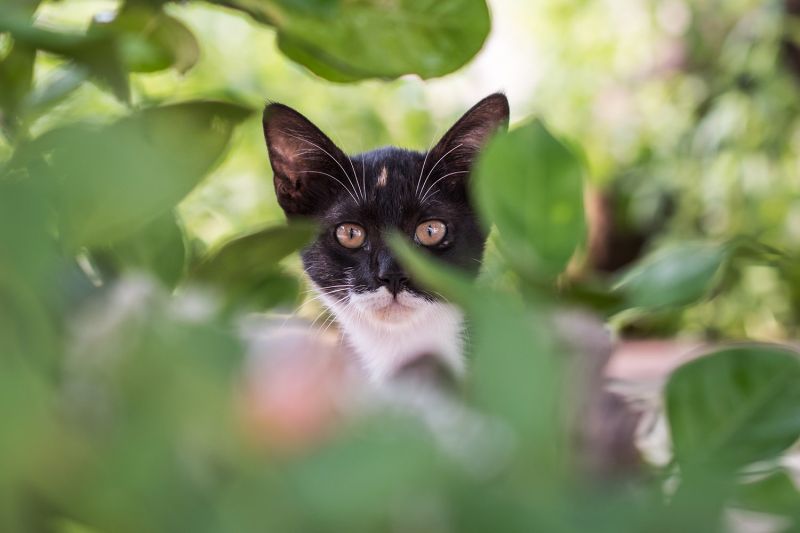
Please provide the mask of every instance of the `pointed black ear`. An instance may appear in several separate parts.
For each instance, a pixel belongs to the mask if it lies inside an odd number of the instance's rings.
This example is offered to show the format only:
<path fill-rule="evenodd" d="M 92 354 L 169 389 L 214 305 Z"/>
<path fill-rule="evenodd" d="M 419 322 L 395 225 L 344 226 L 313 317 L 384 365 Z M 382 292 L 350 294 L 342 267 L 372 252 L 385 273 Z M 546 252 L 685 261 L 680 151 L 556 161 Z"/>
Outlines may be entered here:
<path fill-rule="evenodd" d="M 504 131 L 508 128 L 509 116 L 509 106 L 507 98 L 502 93 L 495 93 L 485 98 L 476 104 L 459 119 L 447 132 L 435 147 L 431 151 L 428 158 L 435 163 L 441 161 L 437 168 L 455 173 L 452 179 L 456 181 L 462 181 L 469 171 L 479 151 L 496 131 Z"/>
<path fill-rule="evenodd" d="M 346 156 L 326 135 L 300 113 L 282 104 L 274 103 L 266 107 L 263 114 L 263 128 L 270 161 L 273 171 L 273 180 L 278 202 L 288 217 L 313 215 L 330 203 L 344 188 L 348 193 L 353 185 L 350 177 L 345 170 L 349 164 Z"/>

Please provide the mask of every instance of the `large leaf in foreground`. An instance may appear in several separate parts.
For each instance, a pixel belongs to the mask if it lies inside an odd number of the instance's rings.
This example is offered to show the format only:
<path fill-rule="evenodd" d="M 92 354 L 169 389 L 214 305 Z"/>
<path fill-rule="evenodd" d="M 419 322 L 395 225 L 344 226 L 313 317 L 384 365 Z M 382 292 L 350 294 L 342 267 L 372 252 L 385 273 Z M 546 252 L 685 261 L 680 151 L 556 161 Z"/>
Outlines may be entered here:
<path fill-rule="evenodd" d="M 496 224 L 502 238 L 503 251 L 518 272 L 535 277 L 554 277 L 563 271 L 578 245 L 583 239 L 585 231 L 582 197 L 584 170 L 581 160 L 572 151 L 550 134 L 541 122 L 535 121 L 492 140 L 479 160 L 474 179 L 474 196 L 485 222 Z"/>
<path fill-rule="evenodd" d="M 451 301 L 456 302 L 465 311 L 469 325 L 470 377 L 473 398 L 481 408 L 500 417 L 513 428 L 524 443 L 526 454 L 519 458 L 540 475 L 547 471 L 540 479 L 547 479 L 549 474 L 558 475 L 566 449 L 559 440 L 564 436 L 562 424 L 563 404 L 561 366 L 563 360 L 553 356 L 559 353 L 548 321 L 510 295 L 480 286 L 459 272 L 429 257 L 401 235 L 394 235 L 390 243 L 397 257 L 418 283 L 441 292 Z M 503 435 L 493 437 L 502 440 Z M 556 481 L 551 477 L 547 483 Z"/>
<path fill-rule="evenodd" d="M 250 110 L 234 104 L 217 102 L 190 102 L 145 110 L 105 127 L 82 124 L 67 126 L 47 133 L 27 147 L 28 158 L 33 161 L 45 155 L 55 190 L 60 219 L 60 230 L 70 248 L 110 244 L 129 235 L 172 208 L 205 176 L 225 150 L 234 126 L 250 114 Z"/>
<path fill-rule="evenodd" d="M 666 388 L 666 405 L 676 460 L 686 468 L 705 465 L 734 469 L 754 462 L 773 458 L 788 448 L 800 438 L 800 357 L 796 353 L 774 346 L 745 346 L 725 349 L 682 366 L 671 377 Z"/>
<path fill-rule="evenodd" d="M 480 49 L 490 30 L 489 14 L 484 0 L 365 0 L 355 2 L 336 0 L 326 2 L 287 0 L 215 0 L 219 3 L 245 11 L 261 22 L 275 26 L 278 33 L 278 46 L 290 58 L 304 65 L 317 74 L 333 81 L 351 81 L 368 78 L 394 78 L 407 74 L 417 74 L 424 78 L 440 76 L 454 71 L 468 62 Z"/>

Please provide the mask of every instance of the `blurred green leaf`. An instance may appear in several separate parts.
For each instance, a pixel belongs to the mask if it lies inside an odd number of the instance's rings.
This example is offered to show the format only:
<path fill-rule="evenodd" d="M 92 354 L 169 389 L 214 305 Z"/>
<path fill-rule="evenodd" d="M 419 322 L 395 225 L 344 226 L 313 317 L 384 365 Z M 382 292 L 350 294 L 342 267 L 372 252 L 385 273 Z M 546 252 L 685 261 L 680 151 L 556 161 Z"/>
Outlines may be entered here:
<path fill-rule="evenodd" d="M 473 183 L 474 196 L 484 220 L 497 226 L 501 239 L 503 253 L 518 272 L 529 278 L 554 278 L 565 269 L 576 248 L 583 241 L 585 230 L 582 197 L 584 172 L 581 160 L 563 144 L 550 134 L 541 122 L 535 121 L 491 140 L 478 162 Z"/>
<path fill-rule="evenodd" d="M 127 532 L 216 531 L 211 494 L 225 471 L 227 452 L 236 449 L 237 429 L 234 406 L 234 385 L 241 362 L 243 348 L 233 334 L 210 319 L 183 318 L 176 305 L 157 289 L 128 280 L 120 291 L 107 293 L 111 298 L 82 318 L 95 321 L 97 325 L 84 333 L 81 352 L 70 358 L 64 375 L 66 393 L 60 406 L 87 447 L 71 476 L 49 482 L 56 505 L 97 530 Z M 147 513 L 133 517 L 125 510 L 128 504 L 148 509 Z M 116 314 L 117 320 L 98 324 L 106 313 Z M 123 293 L 136 298 L 125 302 L 118 299 Z"/>
<path fill-rule="evenodd" d="M 672 437 L 675 459 L 685 469 L 710 466 L 734 469 L 759 461 L 774 458 L 789 447 L 800 438 L 800 359 L 797 353 L 782 348 L 765 345 L 761 346 L 747 346 L 724 349 L 686 364 L 673 373 L 666 386 L 666 410 Z"/>
<path fill-rule="evenodd" d="M 192 270 L 192 279 L 225 283 L 258 276 L 266 270 L 275 268 L 279 261 L 308 243 L 315 234 L 317 227 L 308 223 L 296 222 L 289 225 L 271 227 L 235 238 L 221 245 Z"/>
<path fill-rule="evenodd" d="M 233 239 L 212 252 L 191 270 L 188 281 L 209 284 L 223 291 L 230 305 L 264 309 L 296 301 L 300 283 L 295 277 L 284 274 L 279 265 L 279 261 L 302 247 L 310 241 L 317 231 L 315 226 L 309 223 L 296 222 L 291 225 L 272 227 Z"/>
<path fill-rule="evenodd" d="M 276 27 L 278 34 L 278 47 L 290 58 L 304 65 L 318 75 L 333 81 L 353 81 L 368 78 L 396 78 L 405 74 L 417 74 L 424 78 L 441 76 L 460 68 L 480 50 L 490 30 L 489 14 L 484 0 L 366 0 L 355 2 L 340 0 L 324 1 L 270 0 L 217 0 L 215 2 L 245 11 L 259 21 Z"/>
<path fill-rule="evenodd" d="M 519 459 L 541 474 L 546 471 L 554 476 L 565 472 L 563 460 L 568 452 L 560 439 L 565 436 L 563 421 L 563 401 L 561 373 L 565 358 L 559 359 L 556 354 L 564 354 L 553 337 L 552 328 L 542 310 L 542 301 L 537 308 L 528 308 L 510 295 L 482 287 L 464 275 L 428 257 L 405 237 L 395 234 L 390 240 L 393 251 L 416 280 L 424 286 L 441 292 L 451 301 L 459 304 L 467 316 L 470 353 L 471 395 L 477 405 L 509 422 L 518 433 L 525 447 L 525 454 Z M 551 477 L 547 483 L 556 483 L 557 479 Z"/>
<path fill-rule="evenodd" d="M 119 52 L 117 39 L 113 35 L 105 33 L 93 35 L 84 35 L 59 32 L 34 26 L 21 17 L 12 15 L 0 5 L 0 32 L 9 31 L 16 41 L 33 49 L 38 49 L 71 59 L 88 68 L 95 78 L 109 87 L 117 98 L 125 102 L 129 101 L 130 95 L 128 76 Z"/>
<path fill-rule="evenodd" d="M 26 496 L 32 478 L 45 463 L 50 463 L 53 451 L 48 444 L 58 435 L 52 431 L 52 413 L 50 408 L 53 400 L 52 388 L 42 376 L 25 364 L 25 353 L 10 354 L 3 350 L 0 354 L 0 415 L 4 423 L 0 426 L 0 471 L 4 472 L 0 478 L 0 528 L 4 531 L 28 531 L 33 521 L 29 512 L 31 508 L 20 505 Z M 2 335 L 2 317 L 0 313 L 0 335 Z M 0 310 L 3 303 L 0 293 Z"/>
<path fill-rule="evenodd" d="M 120 52 L 129 70 L 133 72 L 153 72 L 172 67 L 184 74 L 198 61 L 200 53 L 199 44 L 193 34 L 183 23 L 159 10 L 127 5 L 112 20 L 99 22 L 96 18 L 89 31 L 89 35 L 113 34 L 119 37 Z"/>
<path fill-rule="evenodd" d="M 757 481 L 741 484 L 736 491 L 734 502 L 735 506 L 758 512 L 794 517 L 796 526 L 800 526 L 800 490 L 788 473 L 784 470 L 779 470 Z"/>
<path fill-rule="evenodd" d="M 44 156 L 48 162 L 59 209 L 61 234 L 68 248 L 74 250 L 82 246 L 104 246 L 129 236 L 157 217 L 169 211 L 200 181 L 218 160 L 226 148 L 234 127 L 251 113 L 249 109 L 230 103 L 197 101 L 147 109 L 103 127 L 81 124 L 66 126 L 46 133 L 24 148 L 30 162 Z"/>
<path fill-rule="evenodd" d="M 721 266 L 729 256 L 729 248 L 723 245 L 701 242 L 682 242 L 657 249 L 628 271 L 617 283 L 615 289 L 626 296 L 630 305 L 651 308 L 687 305 L 698 300 L 708 293 L 715 277 Z"/>
<path fill-rule="evenodd" d="M 24 112 L 28 115 L 34 115 L 42 113 L 62 101 L 85 82 L 89 75 L 88 69 L 82 66 L 74 64 L 68 64 L 54 70 L 40 85 L 26 95 Z"/>
<path fill-rule="evenodd" d="M 373 529 L 391 516 L 394 507 L 411 502 L 420 491 L 430 492 L 442 483 L 443 471 L 438 461 L 441 457 L 423 428 L 409 420 L 402 420 L 384 413 L 382 420 L 363 425 L 356 431 L 343 437 L 294 465 L 287 475 L 286 487 L 309 513 L 305 520 L 329 531 L 351 530 L 359 526 Z M 347 490 L 342 490 L 341 482 L 347 480 Z"/>
<path fill-rule="evenodd" d="M 102 267 L 110 267 L 115 274 L 130 270 L 136 270 L 154 274 L 167 288 L 174 288 L 180 280 L 185 270 L 187 254 L 185 238 L 175 212 L 171 211 L 160 216 L 132 235 L 104 249 L 93 251 L 93 256 L 97 258 Z"/>
<path fill-rule="evenodd" d="M 57 242 L 49 230 L 53 221 L 53 216 L 42 193 L 28 182 L 0 181 L 0 361 L 5 357 L 22 357 L 46 373 L 56 370 L 59 361 L 60 335 L 64 299 L 66 262 L 60 254 Z"/>
<path fill-rule="evenodd" d="M 16 126 L 18 112 L 21 105 L 31 88 L 33 77 L 33 69 L 36 56 L 36 50 L 22 44 L 16 43 L 11 50 L 0 62 L 0 105 L 0 126 L 13 133 Z"/>

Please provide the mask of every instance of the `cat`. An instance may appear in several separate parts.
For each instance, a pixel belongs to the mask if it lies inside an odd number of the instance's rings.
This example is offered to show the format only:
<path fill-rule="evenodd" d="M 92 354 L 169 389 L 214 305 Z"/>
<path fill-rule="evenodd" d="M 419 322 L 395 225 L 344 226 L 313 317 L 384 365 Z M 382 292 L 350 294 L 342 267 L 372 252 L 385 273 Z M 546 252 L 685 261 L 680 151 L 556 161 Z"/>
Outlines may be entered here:
<path fill-rule="evenodd" d="M 397 262 L 384 239 L 389 231 L 398 231 L 438 259 L 474 276 L 479 270 L 488 232 L 477 217 L 470 195 L 469 179 L 476 157 L 494 133 L 508 128 L 509 105 L 505 95 L 495 92 L 469 109 L 427 153 L 392 147 L 385 147 L 349 157 L 305 116 L 283 104 L 269 103 L 263 112 L 263 127 L 277 200 L 288 219 L 311 218 L 320 228 L 317 238 L 301 252 L 302 263 L 312 285 L 336 319 L 347 344 L 352 348 L 370 380 L 379 383 L 390 379 L 405 368 L 415 366 L 420 359 L 432 357 L 458 380 L 466 371 L 464 352 L 464 319 L 460 310 L 436 293 L 418 286 Z"/>

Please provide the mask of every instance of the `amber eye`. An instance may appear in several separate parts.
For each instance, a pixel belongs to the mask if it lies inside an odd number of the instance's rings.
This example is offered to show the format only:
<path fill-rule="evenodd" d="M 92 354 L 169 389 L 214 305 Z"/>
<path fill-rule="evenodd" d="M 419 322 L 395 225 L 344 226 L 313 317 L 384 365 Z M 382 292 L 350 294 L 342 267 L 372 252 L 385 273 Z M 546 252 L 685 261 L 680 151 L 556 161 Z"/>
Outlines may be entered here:
<path fill-rule="evenodd" d="M 447 231 L 445 223 L 439 220 L 429 220 L 418 225 L 416 231 L 416 238 L 422 245 L 429 246 L 433 246 L 441 243 L 445 236 Z"/>
<path fill-rule="evenodd" d="M 364 228 L 356 224 L 348 223 L 337 225 L 336 232 L 336 237 L 339 243 L 346 248 L 355 249 L 360 247 L 364 244 L 366 235 Z"/>

